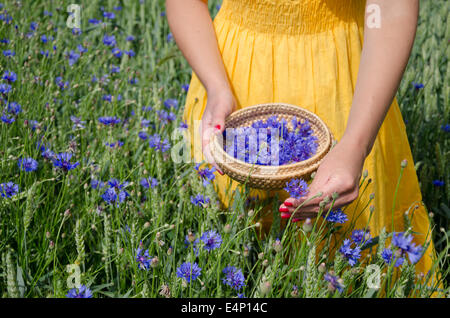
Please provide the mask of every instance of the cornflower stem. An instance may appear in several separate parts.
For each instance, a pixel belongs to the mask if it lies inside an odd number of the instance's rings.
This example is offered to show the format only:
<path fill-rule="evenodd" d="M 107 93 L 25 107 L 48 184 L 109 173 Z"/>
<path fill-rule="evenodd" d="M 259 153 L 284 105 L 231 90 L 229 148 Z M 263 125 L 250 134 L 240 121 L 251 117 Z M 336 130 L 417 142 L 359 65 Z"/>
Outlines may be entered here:
<path fill-rule="evenodd" d="M 396 187 L 395 189 L 393 203 L 391 213 L 392 231 L 393 234 L 394 232 L 394 218 L 395 206 L 399 188 L 402 177 L 405 167 L 402 165 L 401 164 L 400 174 L 398 178 Z"/>

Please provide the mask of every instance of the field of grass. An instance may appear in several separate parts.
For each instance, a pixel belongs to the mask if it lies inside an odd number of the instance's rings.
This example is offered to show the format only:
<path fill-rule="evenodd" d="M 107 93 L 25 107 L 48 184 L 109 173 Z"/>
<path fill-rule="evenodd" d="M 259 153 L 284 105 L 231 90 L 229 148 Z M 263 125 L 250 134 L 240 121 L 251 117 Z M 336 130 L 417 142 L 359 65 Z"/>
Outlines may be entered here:
<path fill-rule="evenodd" d="M 448 62 L 450 31 L 448 21 L 450 5 L 447 1 L 422 1 L 420 20 L 415 46 L 398 94 L 424 197 L 435 227 L 434 240 L 439 254 L 434 266 L 440 267 L 444 285 L 432 280 L 433 272 L 418 277 L 407 255 L 401 267 L 386 263 L 385 241 L 393 234 L 388 233 L 352 248 L 356 255 L 358 248 L 373 252 L 367 257 L 348 256 L 341 253 L 331 256 L 316 249 L 319 239 L 327 242 L 338 224 L 330 222 L 312 228 L 289 225 L 281 233 L 277 228 L 279 217 L 277 212 L 271 234 L 260 240 L 258 233 L 257 212 L 261 204 L 249 208 L 245 188 L 236 194 L 234 206 L 228 211 L 221 210 L 211 183 L 205 185 L 192 163 L 176 163 L 170 158 L 171 151 L 180 141 L 177 132 L 182 131 L 181 117 L 191 70 L 172 38 L 166 19 L 163 0 L 103 1 L 81 1 L 81 29 L 67 27 L 69 1 L 4 1 L 0 3 L 0 242 L 0 296 L 5 297 L 71 297 L 75 295 L 102 297 L 423 297 L 447 295 L 450 205 L 449 148 L 449 95 L 450 71 Z M 373 276 L 367 265 L 376 265 L 382 273 L 378 290 L 369 283 Z M 212 17 L 217 12 L 219 1 L 209 1 Z M 204 207 L 195 198 L 200 194 L 211 200 Z"/>

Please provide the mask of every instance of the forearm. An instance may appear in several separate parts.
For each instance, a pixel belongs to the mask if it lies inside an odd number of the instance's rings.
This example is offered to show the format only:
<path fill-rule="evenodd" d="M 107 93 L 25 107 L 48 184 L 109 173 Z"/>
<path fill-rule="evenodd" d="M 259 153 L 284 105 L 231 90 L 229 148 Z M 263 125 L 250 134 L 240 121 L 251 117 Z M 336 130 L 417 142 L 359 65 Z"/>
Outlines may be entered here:
<path fill-rule="evenodd" d="M 168 22 L 174 38 L 177 44 L 184 56 L 203 85 L 208 92 L 218 89 L 229 89 L 229 84 L 226 72 L 218 46 L 215 32 L 207 4 L 208 0 L 166 0 L 166 11 Z"/>
<path fill-rule="evenodd" d="M 352 143 L 363 151 L 364 157 L 368 155 L 372 147 L 382 123 L 395 95 L 409 58 L 415 35 L 418 13 L 418 0 L 368 0 L 366 5 L 376 4 L 380 7 L 381 19 L 381 28 L 369 28 L 366 23 L 364 37 L 364 43 L 352 105 L 347 124 L 346 130 L 342 139 Z"/>

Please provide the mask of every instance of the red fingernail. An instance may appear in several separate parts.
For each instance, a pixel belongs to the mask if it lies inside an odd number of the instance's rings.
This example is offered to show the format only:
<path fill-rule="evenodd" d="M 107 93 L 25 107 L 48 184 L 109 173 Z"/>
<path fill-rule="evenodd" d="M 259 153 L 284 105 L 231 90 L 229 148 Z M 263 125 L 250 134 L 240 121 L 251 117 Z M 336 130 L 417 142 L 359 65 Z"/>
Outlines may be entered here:
<path fill-rule="evenodd" d="M 284 202 L 284 205 L 290 207 L 292 207 L 294 205 L 290 202 Z"/>
<path fill-rule="evenodd" d="M 289 209 L 285 207 L 280 207 L 279 210 L 279 212 L 289 212 Z"/>
<path fill-rule="evenodd" d="M 282 219 L 286 219 L 290 218 L 291 214 L 289 213 L 282 213 L 281 216 Z"/>
<path fill-rule="evenodd" d="M 215 128 L 220 130 L 221 129 L 221 125 L 216 125 Z"/>

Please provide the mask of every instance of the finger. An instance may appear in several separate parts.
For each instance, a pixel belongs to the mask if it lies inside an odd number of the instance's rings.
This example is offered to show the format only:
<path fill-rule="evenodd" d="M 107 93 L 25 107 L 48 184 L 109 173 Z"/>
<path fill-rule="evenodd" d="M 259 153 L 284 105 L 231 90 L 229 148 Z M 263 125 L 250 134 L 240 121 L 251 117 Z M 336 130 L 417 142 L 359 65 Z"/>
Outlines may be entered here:
<path fill-rule="evenodd" d="M 213 166 L 217 171 L 219 174 L 224 175 L 223 171 L 220 168 L 215 161 L 211 153 L 209 144 L 208 144 L 206 145 L 205 145 L 203 153 L 207 162 Z"/>

